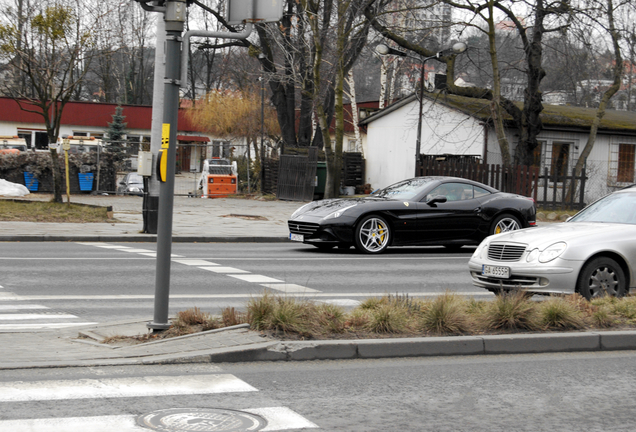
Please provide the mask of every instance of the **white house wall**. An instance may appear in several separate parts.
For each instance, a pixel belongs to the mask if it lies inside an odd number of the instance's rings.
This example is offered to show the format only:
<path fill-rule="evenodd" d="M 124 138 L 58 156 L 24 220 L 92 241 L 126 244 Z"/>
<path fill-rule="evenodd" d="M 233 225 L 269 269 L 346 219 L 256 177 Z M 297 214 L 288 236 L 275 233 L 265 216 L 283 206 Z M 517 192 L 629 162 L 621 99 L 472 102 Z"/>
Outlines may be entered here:
<path fill-rule="evenodd" d="M 366 182 L 376 189 L 413 176 L 415 169 L 415 152 L 419 101 L 415 101 L 368 123 L 365 153 L 366 165 Z M 483 156 L 484 147 L 483 128 L 476 119 L 432 101 L 425 100 L 423 107 L 422 136 L 420 153 L 431 155 L 449 154 Z"/>

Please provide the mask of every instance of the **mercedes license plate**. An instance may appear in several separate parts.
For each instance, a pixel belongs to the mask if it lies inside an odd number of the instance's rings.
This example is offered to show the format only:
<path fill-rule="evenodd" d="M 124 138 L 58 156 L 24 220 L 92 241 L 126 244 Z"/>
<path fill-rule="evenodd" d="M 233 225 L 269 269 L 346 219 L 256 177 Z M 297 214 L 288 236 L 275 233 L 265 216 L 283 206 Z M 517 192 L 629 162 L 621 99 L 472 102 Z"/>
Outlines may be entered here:
<path fill-rule="evenodd" d="M 506 279 L 510 278 L 510 267 L 493 266 L 487 265 L 482 265 L 482 275 L 485 276 L 497 278 Z"/>
<path fill-rule="evenodd" d="M 291 239 L 289 240 L 303 242 L 304 240 L 304 236 L 300 234 L 295 234 L 291 233 L 289 238 Z"/>

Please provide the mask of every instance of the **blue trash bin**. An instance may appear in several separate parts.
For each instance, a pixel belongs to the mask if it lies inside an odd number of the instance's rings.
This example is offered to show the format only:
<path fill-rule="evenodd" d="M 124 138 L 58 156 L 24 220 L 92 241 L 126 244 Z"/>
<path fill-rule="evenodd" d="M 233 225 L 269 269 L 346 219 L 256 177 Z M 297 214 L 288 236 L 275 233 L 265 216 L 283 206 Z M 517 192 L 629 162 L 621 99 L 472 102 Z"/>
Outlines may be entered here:
<path fill-rule="evenodd" d="M 80 190 L 83 191 L 92 191 L 94 174 L 92 173 L 79 173 L 78 176 L 79 176 L 79 180 Z"/>
<path fill-rule="evenodd" d="M 39 182 L 38 180 L 33 173 L 28 172 L 24 172 L 24 174 L 25 186 L 32 192 L 37 191 L 39 186 Z"/>

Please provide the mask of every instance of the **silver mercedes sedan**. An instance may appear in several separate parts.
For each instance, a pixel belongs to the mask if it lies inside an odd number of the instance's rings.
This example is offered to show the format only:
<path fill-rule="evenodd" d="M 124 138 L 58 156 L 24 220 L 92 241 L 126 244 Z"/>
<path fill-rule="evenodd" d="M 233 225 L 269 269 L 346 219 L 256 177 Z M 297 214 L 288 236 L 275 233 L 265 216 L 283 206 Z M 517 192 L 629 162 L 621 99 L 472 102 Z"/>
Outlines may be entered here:
<path fill-rule="evenodd" d="M 631 288 L 636 288 L 635 268 L 636 264 L 636 184 L 608 195 L 591 204 L 564 223 L 556 223 L 546 226 L 492 235 L 483 240 L 469 260 L 469 269 L 474 285 L 499 293 L 512 290 L 524 290 L 530 293 L 543 294 L 559 293 L 568 294 L 576 292 L 589 299 L 606 295 L 621 297 L 628 293 Z"/>

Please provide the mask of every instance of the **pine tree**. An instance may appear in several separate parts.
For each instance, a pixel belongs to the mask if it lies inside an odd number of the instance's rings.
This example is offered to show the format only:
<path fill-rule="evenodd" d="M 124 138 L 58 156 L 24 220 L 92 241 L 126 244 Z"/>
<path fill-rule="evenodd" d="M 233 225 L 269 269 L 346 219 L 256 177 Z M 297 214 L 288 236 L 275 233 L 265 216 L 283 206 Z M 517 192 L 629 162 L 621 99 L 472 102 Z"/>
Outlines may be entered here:
<path fill-rule="evenodd" d="M 108 151 L 115 153 L 119 153 L 123 152 L 127 142 L 126 138 L 126 129 L 127 123 L 123 122 L 126 116 L 122 115 L 123 109 L 119 104 L 115 110 L 115 114 L 112 115 L 113 121 L 108 123 L 108 128 L 106 131 L 107 137 L 103 139 L 107 146 Z"/>

